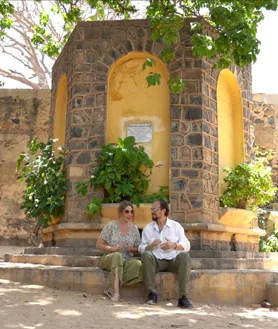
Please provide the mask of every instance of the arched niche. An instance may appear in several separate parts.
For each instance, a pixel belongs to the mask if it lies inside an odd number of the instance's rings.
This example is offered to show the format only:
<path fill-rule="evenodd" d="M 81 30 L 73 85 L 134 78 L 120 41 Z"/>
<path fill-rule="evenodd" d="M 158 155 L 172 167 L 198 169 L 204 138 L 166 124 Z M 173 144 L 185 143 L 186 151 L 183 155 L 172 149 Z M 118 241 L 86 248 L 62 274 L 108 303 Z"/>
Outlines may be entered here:
<path fill-rule="evenodd" d="M 217 84 L 217 99 L 218 121 L 218 137 L 219 159 L 219 192 L 221 196 L 225 188 L 223 168 L 227 167 L 232 167 L 244 161 L 244 141 L 243 118 L 242 100 L 240 87 L 236 78 L 230 70 L 225 69 L 220 72 Z"/>
<path fill-rule="evenodd" d="M 67 78 L 66 74 L 63 74 L 60 79 L 58 83 L 56 95 L 55 106 L 54 114 L 53 133 L 53 138 L 58 138 L 58 142 L 54 144 L 54 149 L 56 150 L 58 146 L 65 146 L 65 137 L 66 123 L 67 101 Z"/>
<path fill-rule="evenodd" d="M 150 54 L 137 52 L 132 52 L 118 60 L 110 69 L 108 79 L 106 139 L 107 142 L 117 142 L 118 137 L 125 138 L 128 134 L 128 130 L 135 124 L 151 124 L 152 133 L 150 142 L 144 142 L 139 144 L 145 147 L 147 153 L 154 162 L 155 166 L 152 173 L 148 192 L 151 193 L 158 191 L 159 186 L 169 186 L 169 167 L 170 157 L 169 153 L 170 145 L 170 112 L 169 108 L 170 104 L 170 94 L 168 86 L 168 71 L 164 63 L 158 58 Z M 151 71 L 161 74 L 161 85 L 148 87 L 146 78 Z M 155 59 L 156 64 L 153 68 L 141 69 L 147 57 Z"/>

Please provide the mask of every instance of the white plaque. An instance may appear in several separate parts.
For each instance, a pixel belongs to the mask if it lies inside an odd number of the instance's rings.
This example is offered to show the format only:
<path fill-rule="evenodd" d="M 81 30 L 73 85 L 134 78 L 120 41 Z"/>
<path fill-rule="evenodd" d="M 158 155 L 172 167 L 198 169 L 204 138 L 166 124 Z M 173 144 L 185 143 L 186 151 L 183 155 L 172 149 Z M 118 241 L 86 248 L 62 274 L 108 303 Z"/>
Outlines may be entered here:
<path fill-rule="evenodd" d="M 127 127 L 127 136 L 134 136 L 135 138 L 136 143 L 145 142 L 151 142 L 152 140 L 152 124 L 128 124 Z"/>

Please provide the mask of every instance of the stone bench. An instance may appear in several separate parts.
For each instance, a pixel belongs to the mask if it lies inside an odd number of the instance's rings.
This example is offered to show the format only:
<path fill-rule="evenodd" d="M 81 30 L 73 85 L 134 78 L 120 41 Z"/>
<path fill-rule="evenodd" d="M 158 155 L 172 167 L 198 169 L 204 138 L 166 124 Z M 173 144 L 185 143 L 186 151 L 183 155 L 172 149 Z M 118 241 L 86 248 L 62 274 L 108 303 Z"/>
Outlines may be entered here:
<path fill-rule="evenodd" d="M 192 269 L 198 269 L 202 270 L 207 269 L 217 269 L 221 270 L 232 269 L 269 269 L 278 268 L 278 257 L 253 258 L 215 257 L 209 258 L 197 257 L 191 259 Z M 36 254 L 28 254 L 16 255 L 6 254 L 4 257 L 5 262 L 38 264 L 59 266 L 82 267 L 98 267 L 98 260 L 100 256 L 76 255 L 56 255 L 46 254 L 42 255 Z M 191 256 L 195 256 L 193 252 Z"/>
<path fill-rule="evenodd" d="M 259 303 L 266 298 L 266 283 L 278 283 L 278 270 L 258 269 L 192 269 L 191 275 L 190 300 L 199 302 L 221 304 L 248 305 Z M 81 265 L 85 265 L 80 257 L 79 261 L 77 256 L 70 256 L 70 258 L 63 258 L 66 256 L 52 255 L 52 258 L 45 258 L 45 263 L 47 259 L 52 261 L 55 259 L 57 265 L 49 265 L 14 262 L 6 262 L 0 263 L 0 278 L 32 284 L 36 284 L 61 289 L 81 291 L 88 293 L 99 294 L 103 294 L 103 290 L 108 286 L 108 273 L 94 266 L 64 266 L 65 262 L 74 261 L 71 265 L 76 265 L 78 261 Z M 160 299 L 166 299 L 177 298 L 178 292 L 177 275 L 166 272 L 161 272 L 156 275 L 156 284 Z M 124 287 L 121 291 L 122 297 L 130 299 L 135 298 L 142 301 L 147 297 L 142 283 L 128 287 Z M 86 265 L 95 265 L 97 260 L 96 256 L 90 256 L 85 259 Z M 27 260 L 26 255 L 22 255 L 21 261 Z M 19 260 L 18 255 L 13 257 L 13 261 Z M 42 262 L 41 258 L 36 260 Z"/>

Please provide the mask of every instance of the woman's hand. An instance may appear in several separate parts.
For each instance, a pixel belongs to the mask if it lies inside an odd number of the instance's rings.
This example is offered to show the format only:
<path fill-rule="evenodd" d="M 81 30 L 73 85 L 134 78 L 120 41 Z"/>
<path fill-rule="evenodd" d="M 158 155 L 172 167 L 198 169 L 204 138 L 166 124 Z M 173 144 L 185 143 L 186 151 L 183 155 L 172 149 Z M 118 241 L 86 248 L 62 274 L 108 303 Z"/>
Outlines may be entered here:
<path fill-rule="evenodd" d="M 106 241 L 100 238 L 97 241 L 96 247 L 101 250 L 105 252 L 116 252 L 123 248 L 124 247 L 123 245 L 109 246 Z"/>
<path fill-rule="evenodd" d="M 133 253 L 138 252 L 138 247 L 131 246 L 127 246 L 127 248 L 126 248 L 128 252 L 132 252 Z"/>
<path fill-rule="evenodd" d="M 112 251 L 112 252 L 116 252 L 123 248 L 125 246 L 121 245 L 116 245 L 115 247 L 111 247 Z"/>

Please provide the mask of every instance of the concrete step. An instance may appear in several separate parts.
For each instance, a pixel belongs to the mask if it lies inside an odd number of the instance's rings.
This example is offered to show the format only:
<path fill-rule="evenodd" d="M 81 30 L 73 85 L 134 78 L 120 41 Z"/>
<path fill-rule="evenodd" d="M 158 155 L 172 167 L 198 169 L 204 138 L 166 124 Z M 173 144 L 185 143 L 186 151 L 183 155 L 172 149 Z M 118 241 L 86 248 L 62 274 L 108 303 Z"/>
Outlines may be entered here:
<path fill-rule="evenodd" d="M 278 259 L 278 252 L 258 252 L 238 251 L 227 251 L 207 250 L 191 250 L 190 253 L 191 258 L 248 258 L 246 259 L 253 258 L 267 258 Z"/>
<path fill-rule="evenodd" d="M 75 267 L 97 267 L 100 256 L 85 256 L 55 255 L 35 255 L 27 254 L 19 255 L 5 254 L 4 258 L 4 262 L 21 263 L 37 264 L 46 265 L 62 266 Z"/>
<path fill-rule="evenodd" d="M 98 249 L 90 247 L 75 247 L 77 248 L 69 247 L 29 247 L 24 249 L 24 254 L 43 255 L 73 255 L 80 256 L 78 255 L 89 256 L 98 256 L 103 254 L 103 252 Z"/>
<path fill-rule="evenodd" d="M 36 255 L 28 254 L 18 255 L 6 254 L 4 258 L 4 262 L 23 263 L 37 264 L 50 265 L 62 266 L 79 267 L 98 267 L 98 260 L 100 256 L 68 255 Z M 233 258 L 192 258 L 191 262 L 192 266 L 192 269 L 278 269 L 278 259 L 270 258 L 253 258 L 249 259 L 243 258 L 239 259 Z"/>
<path fill-rule="evenodd" d="M 192 269 L 216 269 L 220 270 L 233 269 L 241 270 L 250 269 L 267 269 L 278 270 L 278 259 L 266 258 L 209 258 L 191 258 Z"/>
<path fill-rule="evenodd" d="M 197 302 L 218 304 L 249 305 L 259 303 L 266 298 L 266 284 L 271 283 L 278 282 L 278 271 L 262 270 L 192 270 L 191 275 L 190 299 Z M 9 262 L 0 263 L 0 278 L 23 283 L 40 285 L 67 290 L 73 290 L 96 294 L 102 294 L 105 287 L 108 287 L 108 273 L 97 268 L 92 268 L 42 265 L 13 263 Z M 177 298 L 178 292 L 177 276 L 171 273 L 161 272 L 156 275 L 156 284 L 158 291 L 159 299 Z M 142 300 L 147 297 L 142 283 L 128 287 L 123 287 L 121 291 L 122 297 L 130 299 L 134 298 Z"/>
<path fill-rule="evenodd" d="M 266 286 L 266 299 L 272 306 L 277 307 L 278 307 L 278 282 L 276 283 L 268 283 Z"/>
<path fill-rule="evenodd" d="M 191 250 L 190 253 L 191 258 L 271 258 L 278 259 L 278 252 L 257 252 L 235 251 L 225 251 L 203 250 Z M 69 247 L 41 247 L 43 248 L 35 247 L 29 247 L 24 249 L 24 254 L 49 255 L 73 255 L 96 256 L 104 254 L 98 249 L 90 247 L 75 247 L 77 248 Z"/>

